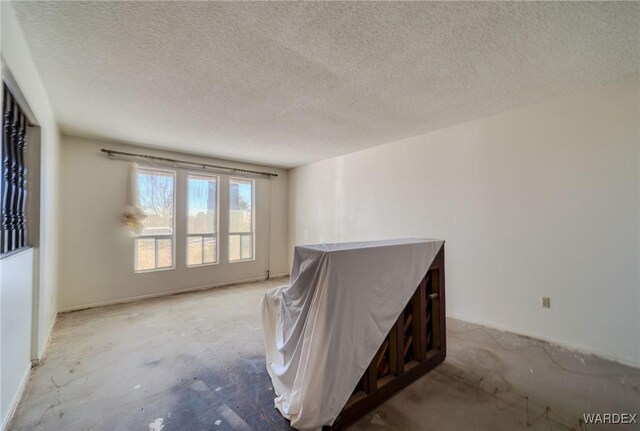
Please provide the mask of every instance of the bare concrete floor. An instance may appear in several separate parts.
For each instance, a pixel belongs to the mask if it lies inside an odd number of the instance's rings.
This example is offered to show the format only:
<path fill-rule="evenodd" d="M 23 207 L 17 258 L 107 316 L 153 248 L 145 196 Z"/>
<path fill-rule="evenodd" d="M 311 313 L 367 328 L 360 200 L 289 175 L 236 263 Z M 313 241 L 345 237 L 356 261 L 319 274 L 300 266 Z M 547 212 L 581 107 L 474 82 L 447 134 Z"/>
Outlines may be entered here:
<path fill-rule="evenodd" d="M 286 278 L 258 283 L 240 285 L 64 314 L 59 317 L 43 364 L 34 370 L 9 430 L 111 431 L 290 430 L 273 406 L 273 392 L 264 364 L 260 311 L 260 299 L 267 288 L 286 283 Z M 640 413 L 640 371 L 591 356 L 578 354 L 546 343 L 450 319 L 448 323 L 448 357 L 444 363 L 353 425 L 352 430 L 579 430 L 600 428 L 580 423 L 583 413 L 598 412 Z M 639 429 L 638 425 L 613 427 L 608 429 Z"/>

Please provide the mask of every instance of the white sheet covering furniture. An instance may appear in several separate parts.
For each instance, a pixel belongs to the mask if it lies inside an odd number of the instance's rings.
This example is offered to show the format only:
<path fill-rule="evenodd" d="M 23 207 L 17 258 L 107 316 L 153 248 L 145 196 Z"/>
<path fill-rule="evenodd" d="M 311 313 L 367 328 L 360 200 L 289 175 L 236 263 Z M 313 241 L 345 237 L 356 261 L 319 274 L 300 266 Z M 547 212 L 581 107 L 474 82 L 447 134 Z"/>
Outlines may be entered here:
<path fill-rule="evenodd" d="M 444 241 L 429 239 L 400 239 L 394 240 L 299 246 L 295 248 L 290 284 L 272 289 L 266 293 L 262 303 L 262 316 L 266 347 L 267 369 L 276 392 L 275 405 L 282 415 L 291 420 L 291 426 L 300 430 L 319 430 L 324 425 L 331 425 L 346 403 L 381 344 L 424 276 Z"/>

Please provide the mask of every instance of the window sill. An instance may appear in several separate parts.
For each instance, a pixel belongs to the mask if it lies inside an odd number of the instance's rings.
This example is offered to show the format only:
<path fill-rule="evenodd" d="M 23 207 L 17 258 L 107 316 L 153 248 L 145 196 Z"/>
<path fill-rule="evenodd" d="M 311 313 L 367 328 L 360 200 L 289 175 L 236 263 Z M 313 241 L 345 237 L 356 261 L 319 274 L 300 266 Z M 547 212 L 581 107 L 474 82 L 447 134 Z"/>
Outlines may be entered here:
<path fill-rule="evenodd" d="M 141 271 L 134 270 L 134 273 L 137 274 L 142 274 L 158 272 L 166 271 L 170 271 L 175 269 L 175 266 L 171 266 L 173 267 L 164 268 L 160 268 L 147 270 L 139 270 Z"/>
<path fill-rule="evenodd" d="M 213 266 L 218 265 L 219 262 L 210 262 L 212 263 L 207 263 L 190 265 L 186 264 L 187 268 L 195 268 L 202 267 Z"/>
<path fill-rule="evenodd" d="M 254 261 L 256 260 L 254 256 L 253 258 L 248 259 L 244 259 L 234 260 L 233 261 L 229 260 L 228 263 L 232 264 L 237 263 L 249 262 Z"/>

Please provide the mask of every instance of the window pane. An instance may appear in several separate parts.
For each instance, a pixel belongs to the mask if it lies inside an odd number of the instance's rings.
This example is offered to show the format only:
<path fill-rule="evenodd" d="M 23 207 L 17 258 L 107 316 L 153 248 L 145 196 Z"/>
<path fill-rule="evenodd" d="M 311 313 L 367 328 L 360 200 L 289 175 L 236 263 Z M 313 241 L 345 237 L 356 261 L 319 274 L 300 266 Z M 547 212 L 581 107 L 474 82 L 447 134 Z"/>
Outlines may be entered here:
<path fill-rule="evenodd" d="M 137 204 L 147 216 L 142 222 L 143 228 L 139 238 L 135 240 L 136 254 L 136 271 L 145 271 L 159 269 L 170 268 L 174 267 L 173 245 L 174 221 L 175 180 L 174 173 L 151 169 L 141 168 L 136 171 Z"/>
<path fill-rule="evenodd" d="M 188 237 L 187 242 L 187 265 L 198 265 L 202 264 L 202 236 L 197 236 L 195 237 Z"/>
<path fill-rule="evenodd" d="M 217 179 L 206 177 L 190 175 L 188 179 L 188 234 L 211 234 L 216 232 L 217 220 Z"/>
<path fill-rule="evenodd" d="M 253 185 L 252 181 L 248 180 L 230 179 L 230 227 L 229 229 L 231 233 L 248 232 L 252 232 L 252 191 Z"/>
<path fill-rule="evenodd" d="M 253 248 L 252 250 L 253 242 L 253 235 L 242 235 L 241 238 L 241 258 L 244 259 L 248 259 L 252 258 L 253 254 Z"/>
<path fill-rule="evenodd" d="M 142 222 L 144 227 L 141 235 L 168 235 L 173 234 L 174 192 L 174 176 L 170 173 L 142 170 L 138 170 L 137 179 L 138 203 L 147 216 Z"/>
<path fill-rule="evenodd" d="M 217 241 L 215 237 L 205 237 L 203 241 L 203 263 L 212 263 L 217 262 L 217 249 L 216 245 Z"/>
<path fill-rule="evenodd" d="M 155 239 L 151 238 L 148 239 L 144 238 L 137 238 L 136 241 L 136 270 L 138 271 L 151 270 L 155 269 Z"/>
<path fill-rule="evenodd" d="M 165 268 L 173 266 L 172 245 L 172 239 L 158 239 L 157 242 L 158 264 L 158 268 Z"/>
<path fill-rule="evenodd" d="M 254 183 L 250 180 L 236 179 L 229 179 L 230 186 L 229 191 L 230 198 L 229 221 L 229 260 L 233 261 L 253 258 L 253 223 L 252 204 L 254 199 L 253 192 Z"/>
<path fill-rule="evenodd" d="M 240 235 L 235 234 L 237 235 L 229 235 L 229 257 L 230 261 L 239 260 L 241 259 L 240 252 Z"/>

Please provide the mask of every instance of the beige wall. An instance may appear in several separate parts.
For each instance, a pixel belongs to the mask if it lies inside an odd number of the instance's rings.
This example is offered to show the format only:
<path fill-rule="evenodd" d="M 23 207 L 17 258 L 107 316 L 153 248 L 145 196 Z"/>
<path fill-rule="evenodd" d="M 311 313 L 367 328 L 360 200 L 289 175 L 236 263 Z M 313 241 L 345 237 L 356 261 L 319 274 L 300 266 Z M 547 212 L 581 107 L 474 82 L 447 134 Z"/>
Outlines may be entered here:
<path fill-rule="evenodd" d="M 287 205 L 288 175 L 285 170 L 211 160 L 114 143 L 63 135 L 62 156 L 63 173 L 61 191 L 62 216 L 61 283 L 59 298 L 60 311 L 179 291 L 265 277 L 268 268 L 273 276 L 288 273 Z M 278 177 L 272 180 L 256 179 L 255 204 L 256 208 L 256 257 L 254 261 L 231 263 L 227 262 L 226 231 L 228 200 L 228 176 L 220 173 L 220 263 L 216 265 L 187 268 L 185 262 L 186 244 L 184 240 L 186 231 L 186 170 L 178 170 L 176 212 L 176 267 L 172 270 L 134 274 L 134 240 L 127 232 L 120 220 L 127 202 L 129 162 L 110 160 L 99 150 L 104 147 L 116 150 L 229 165 L 278 173 Z"/>
<path fill-rule="evenodd" d="M 290 175 L 290 244 L 406 237 L 434 237 L 446 240 L 448 315 L 551 340 L 633 365 L 640 365 L 640 291 L 639 88 L 637 75 L 618 82 L 396 142 L 294 169 Z M 551 296 L 551 309 L 541 309 L 541 296 Z"/>

